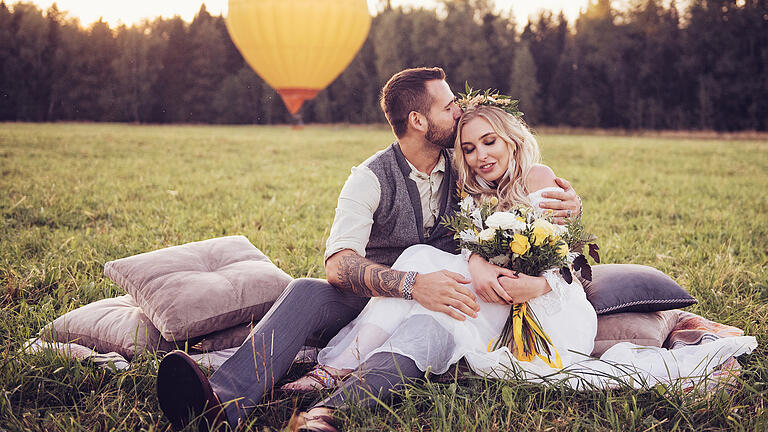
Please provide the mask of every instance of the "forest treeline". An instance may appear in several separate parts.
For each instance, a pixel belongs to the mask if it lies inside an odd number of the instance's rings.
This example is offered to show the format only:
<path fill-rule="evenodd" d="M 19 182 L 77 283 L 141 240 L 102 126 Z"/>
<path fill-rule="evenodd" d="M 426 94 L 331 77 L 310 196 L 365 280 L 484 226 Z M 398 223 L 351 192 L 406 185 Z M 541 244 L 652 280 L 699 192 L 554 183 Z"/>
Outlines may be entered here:
<path fill-rule="evenodd" d="M 410 66 L 443 66 L 455 91 L 463 91 L 465 80 L 476 88 L 494 88 L 517 98 L 528 122 L 534 125 L 642 129 L 768 130 L 768 0 L 692 0 L 680 11 L 674 0 L 630 0 L 627 9 L 615 10 L 609 0 L 594 0 L 573 23 L 546 11 L 519 28 L 512 17 L 495 11 L 490 0 L 444 0 L 438 9 L 391 8 L 383 0 L 366 42 L 347 69 L 329 87 L 301 109 L 305 122 L 383 123 L 384 119 L 377 104 L 379 89 L 394 72 Z M 191 24 L 177 17 L 112 28 L 101 20 L 85 28 L 54 6 L 44 11 L 29 3 L 0 4 L 0 121 L 107 121 L 153 123 L 287 123 L 293 120 L 274 91 L 249 68 L 229 38 L 223 17 L 210 15 L 203 5 Z"/>

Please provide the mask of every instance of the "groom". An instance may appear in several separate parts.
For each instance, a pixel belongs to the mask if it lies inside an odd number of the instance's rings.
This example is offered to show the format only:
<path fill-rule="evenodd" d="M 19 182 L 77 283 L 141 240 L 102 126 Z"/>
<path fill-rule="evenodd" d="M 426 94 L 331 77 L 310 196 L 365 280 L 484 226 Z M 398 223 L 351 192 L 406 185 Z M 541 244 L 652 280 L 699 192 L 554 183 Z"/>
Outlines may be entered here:
<path fill-rule="evenodd" d="M 442 217 L 456 207 L 455 174 L 451 168 L 452 149 L 461 112 L 440 68 L 417 68 L 402 71 L 394 75 L 381 90 L 381 106 L 397 138 L 396 142 L 353 169 L 341 192 L 325 253 L 326 280 L 303 278 L 292 282 L 234 355 L 223 364 L 208 380 L 191 358 L 181 351 L 174 351 L 163 359 L 158 369 L 157 390 L 160 407 L 176 429 L 182 429 L 191 418 L 204 414 L 203 428 L 227 421 L 234 428 L 286 372 L 306 339 L 314 334 L 329 339 L 358 315 L 371 297 L 403 297 L 417 302 L 431 310 L 443 312 L 459 320 L 474 317 L 479 309 L 475 296 L 466 286 L 471 281 L 458 274 L 447 271 L 419 274 L 389 268 L 403 250 L 414 244 L 428 244 L 445 251 L 456 253 L 456 245 L 451 233 L 439 223 Z M 369 394 L 385 401 L 410 378 L 424 376 L 409 357 L 381 352 L 372 356 L 330 396 L 316 405 L 333 409 L 344 407 L 346 399 L 354 397 L 370 407 L 378 403 Z M 504 272 L 488 263 L 487 280 L 475 280 L 476 291 L 482 298 L 501 303 L 524 302 L 549 290 L 547 286 L 536 292 L 522 290 L 514 278 L 499 277 Z M 566 181 L 558 179 L 565 192 L 550 192 L 550 197 L 560 200 L 546 203 L 560 219 L 581 211 L 577 195 Z"/>

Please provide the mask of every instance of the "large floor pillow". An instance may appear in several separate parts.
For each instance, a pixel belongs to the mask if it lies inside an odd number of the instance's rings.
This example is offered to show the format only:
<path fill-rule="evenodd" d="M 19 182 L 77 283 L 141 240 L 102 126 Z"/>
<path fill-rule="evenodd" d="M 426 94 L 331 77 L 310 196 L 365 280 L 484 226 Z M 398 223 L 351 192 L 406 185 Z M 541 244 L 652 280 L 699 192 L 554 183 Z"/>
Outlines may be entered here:
<path fill-rule="evenodd" d="M 613 346 L 621 342 L 630 342 L 637 345 L 646 346 L 662 347 L 665 341 L 678 322 L 680 310 L 667 310 L 655 312 L 625 312 L 598 316 L 598 328 L 592 355 L 598 357 Z"/>
<path fill-rule="evenodd" d="M 160 333 L 129 294 L 120 297 L 104 299 L 91 303 L 69 312 L 59 317 L 41 331 L 41 337 L 46 340 L 67 343 L 73 342 L 77 344 L 91 348 L 100 353 L 117 352 L 128 360 L 144 350 L 155 351 L 169 351 L 175 347 L 161 337 Z"/>
<path fill-rule="evenodd" d="M 604 264 L 592 266 L 592 280 L 584 280 L 578 271 L 577 275 L 583 286 L 588 300 L 594 307 L 598 315 L 623 312 L 650 312 L 683 308 L 697 302 L 689 293 L 668 276 L 662 272 L 652 267 L 633 264 Z"/>
<path fill-rule="evenodd" d="M 165 339 L 169 341 L 179 341 L 191 339 L 231 327 L 246 322 L 257 322 L 292 280 L 290 276 L 278 268 L 243 236 L 231 236 L 202 241 L 158 250 L 105 263 L 104 273 L 133 297 Z"/>

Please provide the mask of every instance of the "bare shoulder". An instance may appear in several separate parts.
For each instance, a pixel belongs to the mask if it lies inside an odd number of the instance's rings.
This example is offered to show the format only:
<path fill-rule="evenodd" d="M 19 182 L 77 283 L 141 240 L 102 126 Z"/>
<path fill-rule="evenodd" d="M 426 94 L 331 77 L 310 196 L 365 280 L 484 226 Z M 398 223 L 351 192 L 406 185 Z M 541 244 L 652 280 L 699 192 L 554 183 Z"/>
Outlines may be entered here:
<path fill-rule="evenodd" d="M 559 187 L 555 182 L 556 175 L 551 168 L 542 164 L 536 164 L 531 169 L 526 178 L 526 188 L 531 193 L 547 187 Z"/>

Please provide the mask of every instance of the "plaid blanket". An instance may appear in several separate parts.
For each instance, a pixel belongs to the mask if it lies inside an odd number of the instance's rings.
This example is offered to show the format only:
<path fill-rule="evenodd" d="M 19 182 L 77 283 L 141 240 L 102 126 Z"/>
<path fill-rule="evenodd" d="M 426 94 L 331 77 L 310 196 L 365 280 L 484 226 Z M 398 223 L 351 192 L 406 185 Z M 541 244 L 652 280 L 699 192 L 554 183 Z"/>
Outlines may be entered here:
<path fill-rule="evenodd" d="M 678 311 L 678 320 L 676 325 L 667 338 L 663 347 L 670 349 L 676 349 L 684 346 L 699 345 L 722 338 L 729 337 L 744 336 L 744 331 L 739 328 L 714 322 L 695 314 L 685 311 Z"/>
<path fill-rule="evenodd" d="M 688 346 L 699 345 L 717 340 L 722 338 L 744 336 L 744 331 L 736 327 L 723 324 L 712 321 L 690 312 L 680 310 L 677 323 L 662 346 L 672 350 Z M 737 385 L 741 366 L 735 357 L 730 357 L 713 372 L 706 384 L 706 391 L 712 391 L 719 386 L 733 387 Z M 694 385 L 684 387 L 685 392 L 693 390 Z"/>

